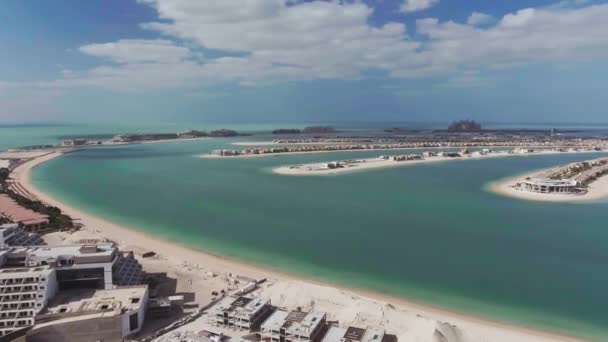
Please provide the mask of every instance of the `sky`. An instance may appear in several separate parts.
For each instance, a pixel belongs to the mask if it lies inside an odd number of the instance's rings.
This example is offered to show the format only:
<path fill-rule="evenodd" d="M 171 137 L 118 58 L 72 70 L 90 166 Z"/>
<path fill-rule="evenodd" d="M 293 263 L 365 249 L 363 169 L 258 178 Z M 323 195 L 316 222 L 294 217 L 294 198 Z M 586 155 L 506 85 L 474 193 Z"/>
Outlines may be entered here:
<path fill-rule="evenodd" d="M 59 122 L 235 122 L 448 121 L 467 117 L 484 122 L 565 122 L 608 123 L 608 1 L 574 0 L 493 1 L 483 0 L 226 0 L 70 0 L 36 1 L 4 0 L 0 5 L 0 123 Z"/>

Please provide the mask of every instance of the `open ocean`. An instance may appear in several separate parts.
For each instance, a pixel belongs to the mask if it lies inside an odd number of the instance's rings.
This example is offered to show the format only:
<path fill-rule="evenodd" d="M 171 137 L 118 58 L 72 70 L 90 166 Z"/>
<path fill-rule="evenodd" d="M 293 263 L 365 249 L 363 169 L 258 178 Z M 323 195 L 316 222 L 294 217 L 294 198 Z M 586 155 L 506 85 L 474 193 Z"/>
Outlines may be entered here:
<path fill-rule="evenodd" d="M 51 161 L 33 170 L 33 181 L 37 187 L 87 212 L 184 244 L 227 256 L 338 284 L 368 289 L 479 316 L 601 341 L 608 337 L 608 202 L 573 204 L 529 202 L 499 196 L 485 191 L 484 187 L 488 182 L 532 170 L 597 157 L 593 154 L 516 157 L 419 165 L 323 177 L 296 177 L 273 175 L 269 169 L 279 165 L 377 156 L 383 152 L 353 152 L 221 160 L 196 158 L 196 155 L 218 148 L 232 148 L 229 142 L 271 138 L 270 137 L 222 139 L 86 149 Z M 86 129 L 63 126 L 54 128 L 28 127 L 13 136 L 0 135 L 0 148 L 55 142 L 62 136 L 73 134 L 112 134 L 126 131 L 121 127 Z"/>

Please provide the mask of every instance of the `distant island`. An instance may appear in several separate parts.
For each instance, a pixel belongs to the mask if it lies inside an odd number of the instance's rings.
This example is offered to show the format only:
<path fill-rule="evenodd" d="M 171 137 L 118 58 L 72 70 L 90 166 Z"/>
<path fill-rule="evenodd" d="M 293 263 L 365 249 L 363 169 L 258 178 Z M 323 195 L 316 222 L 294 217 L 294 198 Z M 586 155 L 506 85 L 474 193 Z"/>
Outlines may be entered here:
<path fill-rule="evenodd" d="M 298 129 L 277 129 L 272 131 L 272 134 L 278 135 L 287 134 L 300 134 L 302 130 Z"/>
<path fill-rule="evenodd" d="M 324 133 L 322 134 L 331 133 L 335 133 L 336 131 L 334 127 L 328 126 L 308 126 L 301 130 L 292 128 L 286 129 L 277 129 L 272 131 L 272 134 L 278 135 L 285 134 L 313 134 Z"/>
<path fill-rule="evenodd" d="M 461 120 L 453 122 L 448 126 L 448 132 L 460 133 L 477 132 L 481 132 L 482 128 L 481 124 L 477 123 L 476 121 L 470 120 Z"/>
<path fill-rule="evenodd" d="M 307 134 L 320 133 L 334 133 L 336 132 L 335 128 L 334 128 L 330 126 L 311 126 L 304 128 L 301 132 Z"/>

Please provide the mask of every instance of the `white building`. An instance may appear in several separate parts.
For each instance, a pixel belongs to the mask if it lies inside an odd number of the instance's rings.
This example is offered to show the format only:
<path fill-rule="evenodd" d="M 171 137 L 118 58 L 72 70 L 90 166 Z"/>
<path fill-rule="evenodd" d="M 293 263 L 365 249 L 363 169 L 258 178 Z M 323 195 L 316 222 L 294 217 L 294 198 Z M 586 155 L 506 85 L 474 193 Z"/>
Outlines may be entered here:
<path fill-rule="evenodd" d="M 56 275 L 55 270 L 47 267 L 25 268 L 4 268 L 0 269 L 0 336 L 4 335 L 12 331 L 34 324 L 35 317 L 47 304 L 49 299 L 53 297 L 57 291 Z M 0 251 L 0 267 L 5 263 L 6 251 Z"/>
<path fill-rule="evenodd" d="M 228 301 L 223 302 L 215 306 L 209 314 L 210 319 L 213 324 L 236 328 L 241 330 L 256 331 L 271 312 L 272 308 L 270 299 L 263 297 L 249 298 L 251 297 L 240 297 L 235 300 L 232 298 L 227 298 Z"/>
<path fill-rule="evenodd" d="M 323 338 L 322 342 L 382 342 L 385 335 L 385 330 L 377 327 L 369 327 L 365 329 L 354 327 L 345 327 L 331 326 Z"/>
<path fill-rule="evenodd" d="M 35 342 L 50 341 L 69 341 L 74 342 L 95 341 L 121 341 L 126 337 L 134 334 L 140 331 L 144 322 L 148 298 L 148 290 L 147 285 L 118 288 L 107 290 L 72 290 L 59 293 L 51 302 L 48 307 L 37 316 L 34 328 L 27 333 L 27 341 Z"/>
<path fill-rule="evenodd" d="M 118 286 L 135 285 L 140 284 L 143 277 L 143 271 L 140 265 L 130 253 L 123 253 L 119 251 L 115 244 L 110 242 L 85 245 L 77 245 L 50 247 L 46 246 L 12 247 L 6 255 L 7 263 L 19 267 L 35 267 L 48 265 L 57 271 L 57 279 L 60 289 L 81 288 L 110 289 Z"/>
<path fill-rule="evenodd" d="M 262 324 L 260 333 L 262 341 L 289 342 L 303 341 L 310 342 L 315 342 L 320 341 L 323 334 L 326 328 L 326 313 L 315 311 L 310 312 L 294 311 L 289 312 L 282 310 L 277 310 Z"/>
<path fill-rule="evenodd" d="M 515 186 L 515 188 L 520 190 L 525 191 L 540 193 L 562 193 L 560 194 L 569 193 L 579 193 L 583 191 L 579 185 L 577 181 L 569 179 L 561 179 L 539 178 L 531 178 L 523 181 Z"/>
<path fill-rule="evenodd" d="M 57 293 L 73 289 L 92 291 L 101 290 L 111 290 L 123 285 L 133 285 L 140 284 L 143 277 L 143 272 L 140 265 L 131 255 L 120 252 L 112 242 L 94 245 L 80 245 L 55 247 L 39 246 L 15 247 L 0 249 L 0 335 L 4 335 L 9 332 L 38 323 L 38 314 Z M 10 232 L 12 229 L 4 229 L 1 233 Z"/>

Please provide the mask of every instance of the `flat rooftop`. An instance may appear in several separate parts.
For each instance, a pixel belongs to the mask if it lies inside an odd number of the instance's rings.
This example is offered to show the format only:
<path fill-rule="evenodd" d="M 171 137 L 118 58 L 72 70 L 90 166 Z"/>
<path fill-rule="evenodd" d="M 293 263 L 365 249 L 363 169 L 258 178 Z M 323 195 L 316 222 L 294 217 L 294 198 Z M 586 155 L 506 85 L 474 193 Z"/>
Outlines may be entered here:
<path fill-rule="evenodd" d="M 263 306 L 269 302 L 269 299 L 265 297 L 257 297 L 253 298 L 247 297 L 242 296 L 231 302 L 224 302 L 217 306 L 214 310 L 216 312 L 228 312 L 232 313 L 237 316 L 248 316 L 253 314 L 263 307 Z"/>
<path fill-rule="evenodd" d="M 62 291 L 50 302 L 43 314 L 44 315 L 64 314 L 75 315 L 84 315 L 92 313 L 106 312 L 120 313 L 124 310 L 137 310 L 140 306 L 145 304 L 144 301 L 147 290 L 147 285 L 139 286 L 126 287 L 109 290 L 82 289 Z"/>
<path fill-rule="evenodd" d="M 270 317 L 266 319 L 262 325 L 262 329 L 265 330 L 273 330 L 277 331 L 282 327 L 286 320 L 289 314 L 287 311 L 283 310 L 275 310 Z"/>
<path fill-rule="evenodd" d="M 322 320 L 326 315 L 327 313 L 315 311 L 311 312 L 295 311 L 288 312 L 283 310 L 277 310 L 263 323 L 262 328 L 266 330 L 273 330 L 286 329 L 286 332 L 291 334 L 308 335 Z"/>
<path fill-rule="evenodd" d="M 26 254 L 32 257 L 37 257 L 41 259 L 47 259 L 56 258 L 60 256 L 88 257 L 93 256 L 109 256 L 117 250 L 117 247 L 112 242 L 100 243 L 88 245 L 78 245 L 56 246 L 51 247 L 46 246 L 17 247 L 12 249 L 11 254 Z"/>
<path fill-rule="evenodd" d="M 356 327 L 345 327 L 331 326 L 322 341 L 323 342 L 381 342 L 385 334 L 385 330 L 377 327 L 360 328 Z"/>

